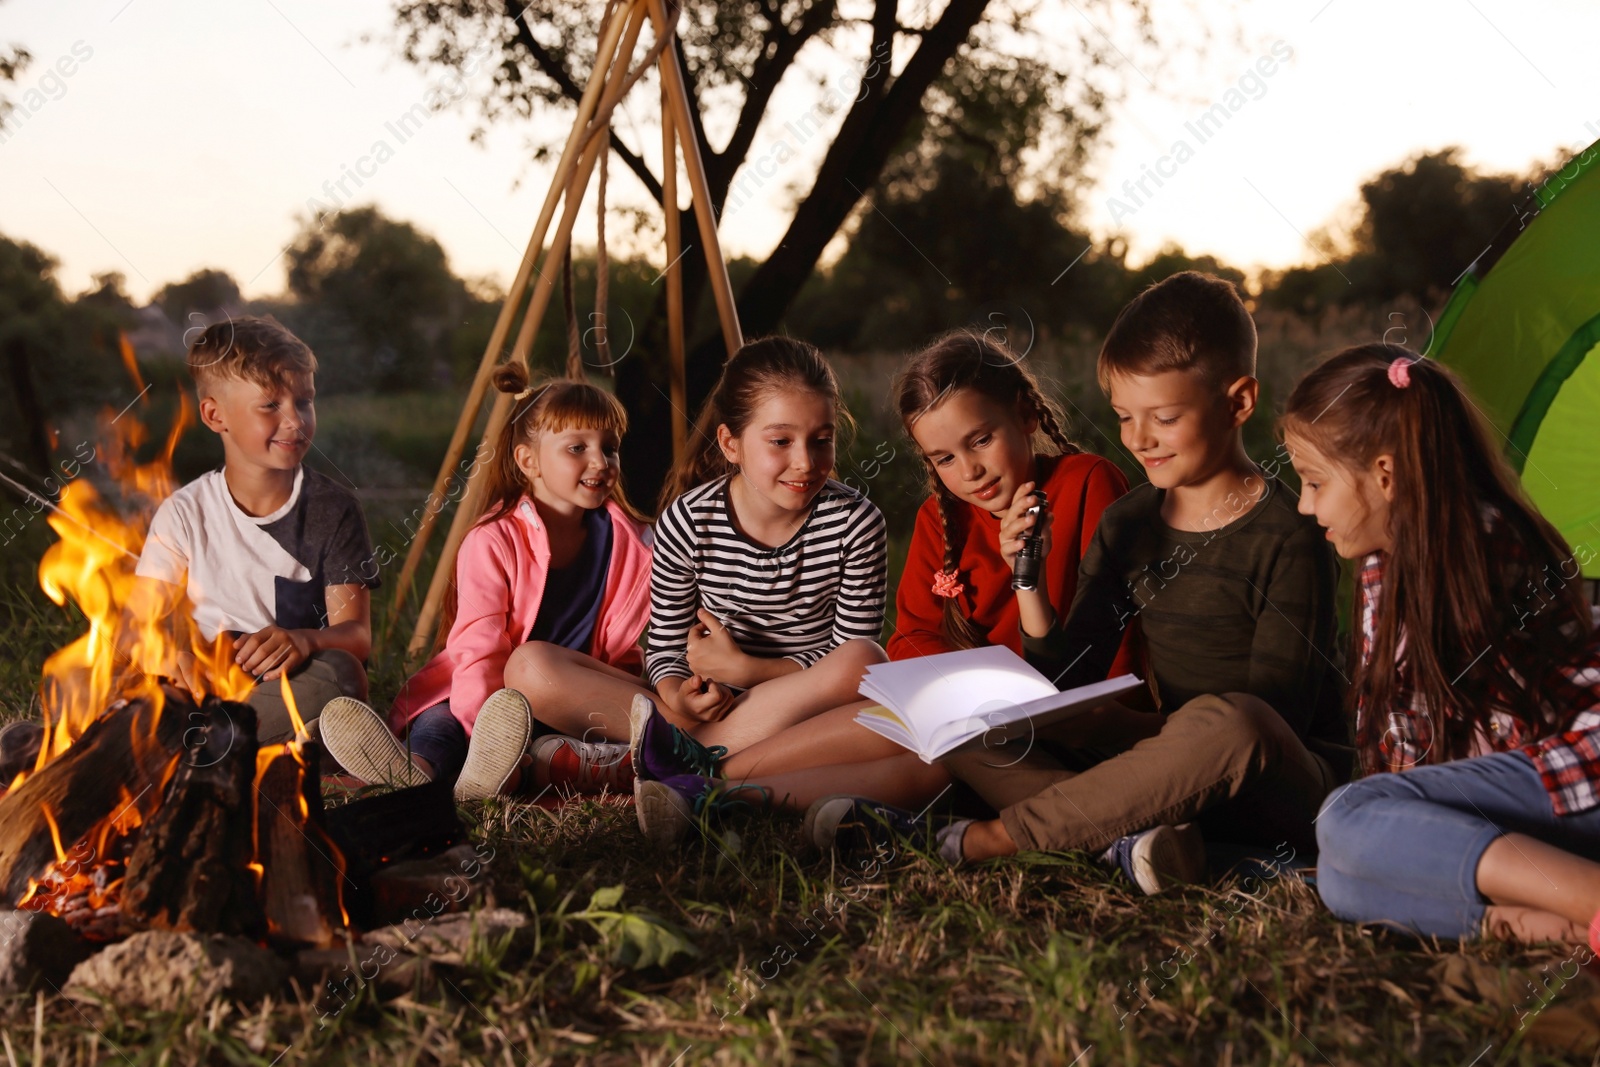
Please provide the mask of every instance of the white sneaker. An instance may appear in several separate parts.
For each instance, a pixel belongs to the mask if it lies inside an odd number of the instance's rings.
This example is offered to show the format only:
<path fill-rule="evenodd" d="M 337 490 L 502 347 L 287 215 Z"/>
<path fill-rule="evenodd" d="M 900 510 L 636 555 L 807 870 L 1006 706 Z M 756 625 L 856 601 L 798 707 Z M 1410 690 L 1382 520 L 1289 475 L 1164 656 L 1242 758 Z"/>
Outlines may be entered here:
<path fill-rule="evenodd" d="M 1117 839 L 1102 857 L 1103 862 L 1120 868 L 1126 877 L 1146 895 L 1154 895 L 1171 886 L 1199 883 L 1203 878 L 1207 867 L 1203 836 L 1194 824 L 1183 824 L 1178 826 L 1159 825 L 1149 830 Z"/>
<path fill-rule="evenodd" d="M 352 776 L 366 783 L 405 787 L 421 785 L 431 781 L 430 777 L 413 763 L 406 749 L 392 732 L 384 718 L 367 704 L 350 697 L 338 697 L 328 702 L 317 721 L 317 738 L 343 769 Z"/>
<path fill-rule="evenodd" d="M 481 707 L 471 734 L 466 758 L 454 788 L 456 801 L 482 800 L 500 794 L 524 755 L 532 732 L 531 710 L 525 697 L 518 690 L 503 688 L 490 695 Z"/>

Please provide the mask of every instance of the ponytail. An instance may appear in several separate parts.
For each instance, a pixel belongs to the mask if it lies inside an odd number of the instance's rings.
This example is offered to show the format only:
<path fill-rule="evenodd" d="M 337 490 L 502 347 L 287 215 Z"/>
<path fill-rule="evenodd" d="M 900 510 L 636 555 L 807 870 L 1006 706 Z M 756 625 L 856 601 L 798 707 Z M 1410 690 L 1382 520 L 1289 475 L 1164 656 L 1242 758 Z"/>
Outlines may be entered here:
<path fill-rule="evenodd" d="M 1297 438 L 1349 471 L 1366 471 L 1383 454 L 1394 459 L 1394 490 L 1389 512 L 1390 543 L 1372 644 L 1364 660 L 1352 641 L 1351 708 L 1370 712 L 1358 722 L 1357 746 L 1368 769 L 1379 769 L 1384 712 L 1399 700 L 1397 663 L 1403 658 L 1419 709 L 1426 709 L 1432 730 L 1427 763 L 1470 755 L 1475 735 L 1490 726 L 1491 693 L 1509 693 L 1513 706 L 1501 708 L 1537 737 L 1546 726 L 1537 688 L 1545 671 L 1567 656 L 1592 629 L 1579 582 L 1557 591 L 1557 612 L 1577 625 L 1542 628 L 1538 636 L 1522 627 L 1514 609 L 1527 582 L 1573 557 L 1558 531 L 1530 504 L 1492 437 L 1488 425 L 1452 370 L 1396 344 L 1367 344 L 1342 351 L 1308 373 L 1293 389 L 1279 427 L 1286 438 Z M 1513 566 L 1498 556 L 1485 523 L 1487 509 L 1525 549 L 1526 561 Z M 1539 666 L 1528 678 L 1512 677 L 1506 669 L 1508 643 L 1537 640 L 1538 645 L 1511 661 Z"/>

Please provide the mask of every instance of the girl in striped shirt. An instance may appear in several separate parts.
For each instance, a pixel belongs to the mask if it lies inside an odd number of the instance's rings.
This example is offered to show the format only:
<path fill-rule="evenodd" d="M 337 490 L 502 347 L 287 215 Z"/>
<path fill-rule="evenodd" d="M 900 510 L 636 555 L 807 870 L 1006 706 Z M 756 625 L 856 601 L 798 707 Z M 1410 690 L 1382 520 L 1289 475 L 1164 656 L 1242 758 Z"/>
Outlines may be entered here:
<path fill-rule="evenodd" d="M 1600 648 L 1578 580 L 1587 549 L 1574 553 L 1525 497 L 1465 391 L 1449 370 L 1395 345 L 1374 344 L 1346 350 L 1308 374 L 1293 390 L 1283 421 L 1285 440 L 1302 481 L 1301 513 L 1314 515 L 1341 557 L 1360 561 L 1352 680 L 1357 746 L 1368 776 L 1330 795 L 1318 816 L 1319 892 L 1342 919 L 1390 924 L 1425 936 L 1588 941 L 1600 952 L 1600 751 Z"/>
<path fill-rule="evenodd" d="M 574 671 L 563 649 L 535 648 L 508 667 L 508 677 L 531 689 L 542 720 L 572 736 L 592 740 L 629 738 L 629 699 L 649 697 L 640 705 L 665 720 L 678 744 L 709 761 L 737 752 L 800 721 L 853 702 L 866 667 L 887 659 L 877 641 L 882 629 L 887 577 L 885 520 L 865 496 L 832 479 L 838 426 L 848 421 L 836 377 L 816 347 L 797 340 L 775 337 L 746 343 L 729 361 L 693 429 L 689 455 L 667 485 L 654 534 L 650 619 L 644 683 Z"/>

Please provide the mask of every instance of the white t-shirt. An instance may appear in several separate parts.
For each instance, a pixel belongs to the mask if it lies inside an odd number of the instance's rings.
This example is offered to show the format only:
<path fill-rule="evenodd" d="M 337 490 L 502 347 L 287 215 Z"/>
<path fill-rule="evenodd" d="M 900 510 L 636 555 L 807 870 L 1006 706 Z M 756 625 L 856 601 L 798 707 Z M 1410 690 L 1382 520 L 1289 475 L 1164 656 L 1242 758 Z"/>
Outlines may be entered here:
<path fill-rule="evenodd" d="M 370 537 L 357 499 L 325 475 L 299 467 L 289 500 L 272 514 L 258 517 L 247 514 L 233 499 L 221 470 L 209 472 L 172 494 L 155 512 L 136 570 L 137 575 L 185 586 L 201 633 L 209 641 L 220 632 L 253 633 L 273 624 L 288 629 L 316 629 L 327 625 L 325 590 L 329 585 L 360 584 L 375 588 L 379 584 Z"/>

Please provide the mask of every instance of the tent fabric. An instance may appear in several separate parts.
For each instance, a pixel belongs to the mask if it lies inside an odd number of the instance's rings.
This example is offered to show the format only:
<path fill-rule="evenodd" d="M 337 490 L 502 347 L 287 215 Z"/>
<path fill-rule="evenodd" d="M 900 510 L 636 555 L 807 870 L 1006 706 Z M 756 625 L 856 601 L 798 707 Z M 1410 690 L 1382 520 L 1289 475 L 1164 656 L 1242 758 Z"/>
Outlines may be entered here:
<path fill-rule="evenodd" d="M 1469 269 L 1442 313 L 1432 356 L 1458 370 L 1505 443 L 1508 460 L 1521 472 L 1524 487 L 1534 502 L 1576 550 L 1586 578 L 1600 578 L 1600 142 L 1596 143 L 1556 174 L 1534 194 L 1543 207 L 1521 215 L 1526 226 L 1488 270 Z"/>

